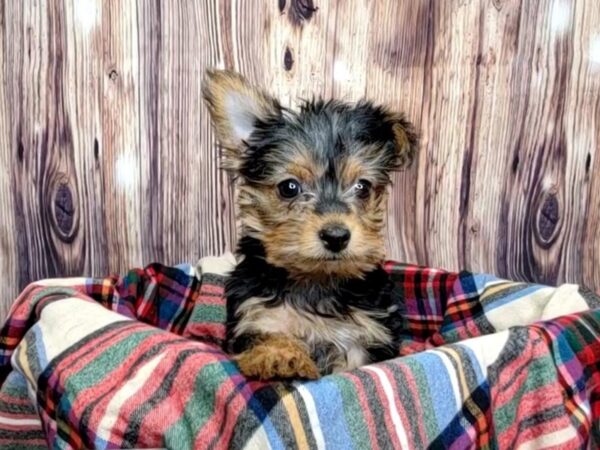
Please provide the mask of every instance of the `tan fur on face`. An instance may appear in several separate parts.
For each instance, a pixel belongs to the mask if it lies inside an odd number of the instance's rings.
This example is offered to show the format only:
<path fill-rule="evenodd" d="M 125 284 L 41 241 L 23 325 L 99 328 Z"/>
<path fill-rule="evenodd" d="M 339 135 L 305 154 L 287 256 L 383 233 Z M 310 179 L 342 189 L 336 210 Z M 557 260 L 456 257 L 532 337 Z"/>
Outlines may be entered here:
<path fill-rule="evenodd" d="M 414 159 L 417 149 L 416 143 L 418 140 L 416 133 L 411 125 L 402 117 L 396 117 L 396 123 L 392 128 L 396 147 L 398 150 L 398 165 L 402 167 L 403 166 L 410 165 Z"/>
<path fill-rule="evenodd" d="M 320 175 L 317 166 L 308 157 L 299 156 L 292 162 L 287 166 L 287 172 L 292 176 L 305 184 L 312 184 L 316 178 Z"/>
<path fill-rule="evenodd" d="M 389 332 L 383 325 L 375 320 L 373 315 L 361 310 L 352 310 L 349 316 L 343 317 L 326 317 L 299 310 L 286 304 L 274 307 L 265 307 L 265 299 L 255 298 L 248 300 L 241 305 L 237 312 L 239 321 L 234 331 L 235 336 L 247 334 L 283 333 L 292 336 L 305 343 L 310 350 L 325 344 L 333 344 L 340 353 L 340 357 L 334 361 L 334 371 L 350 370 L 368 363 L 367 347 L 390 344 L 391 340 Z"/>
<path fill-rule="evenodd" d="M 360 277 L 377 266 L 384 258 L 383 228 L 386 202 L 385 186 L 389 183 L 390 151 L 382 151 L 389 143 L 368 143 L 345 136 L 340 137 L 342 152 L 335 159 L 335 176 L 339 183 L 338 200 L 351 210 L 343 215 L 321 215 L 314 209 L 325 173 L 334 165 L 322 159 L 326 153 L 322 140 L 307 139 L 300 131 L 306 124 L 281 108 L 277 101 L 236 73 L 228 71 L 208 71 L 203 84 L 203 91 L 218 138 L 224 150 L 223 166 L 236 176 L 239 213 L 238 218 L 242 235 L 256 238 L 264 244 L 268 262 L 288 270 L 294 278 L 308 277 L 313 279 L 334 276 L 345 278 Z M 331 261 L 332 255 L 325 250 L 318 236 L 321 227 L 332 223 L 339 223 L 349 228 L 352 234 L 348 247 L 339 254 L 339 260 Z M 415 136 L 410 125 L 402 116 L 389 113 L 384 120 L 389 120 L 399 157 L 402 163 L 411 158 L 414 151 Z M 290 201 L 280 198 L 276 186 L 287 178 L 296 178 L 308 189 L 300 198 Z M 368 200 L 358 200 L 346 194 L 359 179 L 367 179 L 373 186 L 374 191 Z M 327 133 L 328 123 L 311 131 L 311 137 L 316 133 Z M 269 139 L 261 135 L 267 123 Z M 261 148 L 260 160 L 254 160 L 257 148 Z M 287 120 L 287 128 L 280 125 Z"/>
<path fill-rule="evenodd" d="M 364 163 L 358 158 L 354 156 L 349 156 L 344 162 L 342 166 L 341 175 L 341 180 L 344 186 L 350 186 L 357 182 L 360 179 L 366 176 L 365 172 L 366 172 Z"/>
<path fill-rule="evenodd" d="M 368 199 L 350 204 L 350 212 L 345 214 L 317 214 L 314 210 L 314 201 L 310 199 L 298 199 L 292 202 L 283 201 L 278 195 L 276 185 L 254 186 L 240 184 L 238 192 L 238 203 L 243 234 L 260 239 L 265 247 L 268 262 L 276 266 L 286 268 L 292 276 L 297 278 L 310 277 L 317 279 L 334 275 L 344 278 L 359 277 L 376 267 L 384 258 L 383 230 L 385 223 L 386 192 L 372 193 Z M 343 224 L 351 231 L 351 238 L 348 246 L 335 261 L 327 260 L 330 256 L 319 239 L 319 231 L 325 226 L 334 223 Z"/>
<path fill-rule="evenodd" d="M 316 276 L 321 275 L 327 277 L 333 275 L 349 278 L 358 277 L 374 268 L 383 258 L 383 238 L 380 232 L 382 225 L 379 221 L 378 214 L 366 212 L 362 218 L 356 214 L 338 214 L 318 215 L 309 211 L 303 215 L 301 220 L 290 219 L 280 224 L 275 225 L 264 233 L 264 245 L 266 250 L 268 262 L 279 267 L 284 267 L 295 277 L 306 275 Z M 351 239 L 349 245 L 340 256 L 339 260 L 332 261 L 325 259 L 328 255 L 319 238 L 319 231 L 329 224 L 343 224 L 351 231 Z"/>

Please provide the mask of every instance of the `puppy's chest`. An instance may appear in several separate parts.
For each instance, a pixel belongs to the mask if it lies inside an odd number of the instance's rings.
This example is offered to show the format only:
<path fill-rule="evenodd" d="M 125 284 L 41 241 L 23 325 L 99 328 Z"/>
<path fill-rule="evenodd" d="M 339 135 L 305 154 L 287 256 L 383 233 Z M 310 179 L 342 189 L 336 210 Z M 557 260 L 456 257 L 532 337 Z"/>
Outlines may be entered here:
<path fill-rule="evenodd" d="M 330 317 L 315 314 L 285 303 L 275 307 L 266 306 L 264 299 L 253 298 L 246 301 L 241 305 L 238 311 L 240 319 L 235 329 L 235 335 L 254 332 L 265 333 L 281 333 L 294 336 L 306 343 L 319 367 L 323 372 L 351 369 L 369 363 L 368 349 L 375 346 L 388 345 L 391 341 L 391 336 L 387 328 L 374 318 L 371 314 L 359 309 L 352 309 L 349 314 Z"/>

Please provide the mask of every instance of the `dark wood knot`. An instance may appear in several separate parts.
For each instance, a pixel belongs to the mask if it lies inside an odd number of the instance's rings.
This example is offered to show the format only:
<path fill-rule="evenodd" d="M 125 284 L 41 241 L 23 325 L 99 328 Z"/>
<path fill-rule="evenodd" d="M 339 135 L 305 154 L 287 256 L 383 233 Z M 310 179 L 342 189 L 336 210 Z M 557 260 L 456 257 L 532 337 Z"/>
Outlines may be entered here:
<path fill-rule="evenodd" d="M 517 172 L 518 166 L 519 168 L 520 159 L 518 154 L 515 154 L 512 161 L 511 170 L 513 174 Z"/>
<path fill-rule="evenodd" d="M 52 202 L 52 222 L 56 233 L 63 242 L 69 243 L 73 241 L 77 233 L 77 220 L 76 209 L 73 194 L 70 186 L 66 180 L 62 179 L 57 183 Z"/>
<path fill-rule="evenodd" d="M 309 21 L 313 15 L 318 9 L 314 4 L 313 0 L 291 0 L 288 16 L 291 23 L 296 26 L 301 26 L 305 21 Z"/>
<path fill-rule="evenodd" d="M 492 4 L 497 11 L 501 11 L 503 6 L 502 4 L 502 0 L 492 0 Z"/>
<path fill-rule="evenodd" d="M 284 67 L 286 71 L 290 71 L 292 69 L 294 62 L 293 56 L 289 47 L 286 47 L 284 55 Z"/>
<path fill-rule="evenodd" d="M 17 143 L 17 158 L 20 163 L 23 162 L 24 156 L 24 146 L 22 140 L 23 139 L 19 139 Z"/>
<path fill-rule="evenodd" d="M 554 193 L 549 193 L 542 202 L 537 214 L 537 217 L 535 231 L 535 235 L 539 245 L 544 248 L 549 248 L 556 239 L 559 233 L 560 213 L 560 207 L 558 199 Z"/>
<path fill-rule="evenodd" d="M 94 138 L 93 149 L 94 159 L 97 161 L 99 158 L 99 143 L 97 138 Z"/>

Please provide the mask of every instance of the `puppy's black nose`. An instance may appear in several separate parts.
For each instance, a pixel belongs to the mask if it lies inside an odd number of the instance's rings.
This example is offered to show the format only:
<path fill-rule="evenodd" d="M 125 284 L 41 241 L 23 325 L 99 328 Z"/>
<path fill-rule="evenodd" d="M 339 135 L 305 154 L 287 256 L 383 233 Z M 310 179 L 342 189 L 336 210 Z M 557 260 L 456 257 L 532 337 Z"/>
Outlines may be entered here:
<path fill-rule="evenodd" d="M 333 252 L 339 252 L 346 248 L 350 239 L 351 235 L 350 231 L 346 227 L 339 225 L 328 225 L 319 231 L 319 238 L 323 241 L 325 248 Z"/>

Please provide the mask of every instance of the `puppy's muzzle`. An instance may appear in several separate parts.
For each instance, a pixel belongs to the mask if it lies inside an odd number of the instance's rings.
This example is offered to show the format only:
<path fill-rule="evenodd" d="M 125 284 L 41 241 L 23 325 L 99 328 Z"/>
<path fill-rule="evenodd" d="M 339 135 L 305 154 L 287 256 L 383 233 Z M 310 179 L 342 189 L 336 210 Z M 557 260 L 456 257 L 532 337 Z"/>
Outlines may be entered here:
<path fill-rule="evenodd" d="M 319 237 L 323 243 L 324 247 L 329 251 L 337 253 L 345 249 L 350 241 L 351 234 L 347 227 L 337 224 L 327 225 L 319 231 Z"/>

